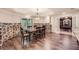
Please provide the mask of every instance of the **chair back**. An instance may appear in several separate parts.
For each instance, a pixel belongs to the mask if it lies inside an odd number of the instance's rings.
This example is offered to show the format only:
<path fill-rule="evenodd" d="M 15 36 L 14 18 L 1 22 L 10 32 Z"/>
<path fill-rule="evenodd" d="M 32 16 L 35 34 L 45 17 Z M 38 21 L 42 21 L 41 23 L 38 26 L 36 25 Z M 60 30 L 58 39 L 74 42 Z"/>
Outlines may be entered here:
<path fill-rule="evenodd" d="M 23 37 L 24 37 L 23 28 L 20 27 L 21 35 Z"/>

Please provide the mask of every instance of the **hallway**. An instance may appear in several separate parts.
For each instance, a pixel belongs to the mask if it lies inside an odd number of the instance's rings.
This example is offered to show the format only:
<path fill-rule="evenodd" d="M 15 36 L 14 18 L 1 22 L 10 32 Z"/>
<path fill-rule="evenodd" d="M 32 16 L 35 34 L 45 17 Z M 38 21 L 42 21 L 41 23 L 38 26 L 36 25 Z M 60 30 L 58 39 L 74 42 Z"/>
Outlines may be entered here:
<path fill-rule="evenodd" d="M 31 44 L 30 45 L 27 49 L 25 45 L 25 48 L 22 48 L 21 45 L 20 37 L 17 37 L 12 39 L 5 42 L 4 43 L 2 49 L 7 50 L 7 49 L 10 50 L 23 50 L 21 49 L 28 50 L 78 50 L 79 48 L 79 46 L 77 44 L 76 39 L 77 41 L 76 37 L 73 36 L 72 33 L 62 32 L 58 34 L 54 33 L 47 34 L 45 38 L 43 39 L 38 39 L 40 40 L 36 42 Z"/>

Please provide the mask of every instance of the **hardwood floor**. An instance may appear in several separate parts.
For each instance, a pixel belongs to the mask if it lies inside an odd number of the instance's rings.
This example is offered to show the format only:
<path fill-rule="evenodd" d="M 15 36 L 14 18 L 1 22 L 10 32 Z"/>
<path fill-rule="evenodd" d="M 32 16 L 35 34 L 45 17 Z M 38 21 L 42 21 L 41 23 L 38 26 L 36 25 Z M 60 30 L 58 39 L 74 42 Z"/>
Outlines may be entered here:
<path fill-rule="evenodd" d="M 2 49 L 5 50 L 78 50 L 79 48 L 79 46 L 78 46 L 76 37 L 73 36 L 72 33 L 62 32 L 58 34 L 54 33 L 51 33 L 47 34 L 45 38 L 41 39 L 40 38 L 37 42 L 30 44 L 27 48 L 25 45 L 25 48 L 22 48 L 21 45 L 21 38 L 19 37 L 14 38 L 9 40 L 5 42 L 4 43 Z"/>

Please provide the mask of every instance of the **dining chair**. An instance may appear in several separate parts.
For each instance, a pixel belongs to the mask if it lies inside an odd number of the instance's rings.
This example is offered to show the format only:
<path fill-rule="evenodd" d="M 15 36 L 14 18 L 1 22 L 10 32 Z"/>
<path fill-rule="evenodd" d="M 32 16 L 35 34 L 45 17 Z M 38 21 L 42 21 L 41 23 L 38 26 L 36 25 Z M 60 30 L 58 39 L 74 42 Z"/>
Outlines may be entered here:
<path fill-rule="evenodd" d="M 22 28 L 21 28 L 21 38 L 22 46 L 24 49 L 25 43 L 26 42 L 27 43 L 26 45 L 28 48 L 29 42 L 29 34 L 25 32 L 27 31 L 22 30 L 24 29 Z"/>
<path fill-rule="evenodd" d="M 45 37 L 46 33 L 46 27 L 44 26 L 42 26 L 42 36 Z"/>
<path fill-rule="evenodd" d="M 41 39 L 41 31 L 40 27 L 37 27 L 36 30 L 37 38 L 40 39 Z"/>

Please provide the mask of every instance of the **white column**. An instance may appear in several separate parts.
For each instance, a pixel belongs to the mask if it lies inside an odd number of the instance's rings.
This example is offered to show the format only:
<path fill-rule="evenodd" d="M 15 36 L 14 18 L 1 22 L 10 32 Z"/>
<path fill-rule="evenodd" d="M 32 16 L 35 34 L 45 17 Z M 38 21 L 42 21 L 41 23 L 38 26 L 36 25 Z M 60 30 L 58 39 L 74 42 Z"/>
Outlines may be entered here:
<path fill-rule="evenodd" d="M 60 21 L 58 17 L 55 16 L 51 18 L 52 29 L 52 33 L 53 32 L 59 33 L 60 31 Z"/>

